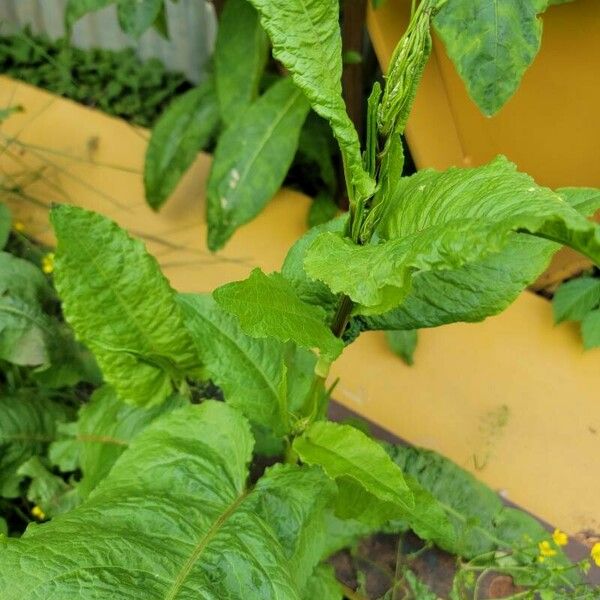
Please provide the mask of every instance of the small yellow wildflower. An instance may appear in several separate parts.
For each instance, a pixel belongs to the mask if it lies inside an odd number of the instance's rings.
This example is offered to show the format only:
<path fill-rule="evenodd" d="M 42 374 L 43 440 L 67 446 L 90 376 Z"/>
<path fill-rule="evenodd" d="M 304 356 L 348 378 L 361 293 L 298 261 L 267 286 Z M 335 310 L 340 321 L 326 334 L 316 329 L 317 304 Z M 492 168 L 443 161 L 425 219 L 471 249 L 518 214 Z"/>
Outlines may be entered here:
<path fill-rule="evenodd" d="M 591 557 L 594 561 L 596 565 L 600 567 L 600 542 L 596 542 L 598 543 L 595 543 L 591 550 Z"/>
<path fill-rule="evenodd" d="M 564 546 L 568 544 L 568 538 L 567 534 L 558 529 L 555 529 L 552 535 L 552 538 L 554 542 L 557 546 Z"/>
<path fill-rule="evenodd" d="M 16 231 L 20 233 L 24 232 L 25 228 L 25 224 L 19 221 L 16 221 L 13 226 L 13 229 Z"/>
<path fill-rule="evenodd" d="M 32 516 L 41 521 L 45 520 L 46 516 L 44 512 L 41 508 L 40 506 L 36 505 L 31 509 L 31 512 Z"/>
<path fill-rule="evenodd" d="M 46 274 L 51 274 L 54 270 L 54 253 L 47 253 L 42 259 L 42 271 Z"/>
<path fill-rule="evenodd" d="M 549 541 L 545 540 L 538 543 L 538 547 L 540 555 L 540 558 L 543 558 L 555 556 L 558 552 L 551 546 Z M 539 561 L 542 562 L 544 561 Z"/>

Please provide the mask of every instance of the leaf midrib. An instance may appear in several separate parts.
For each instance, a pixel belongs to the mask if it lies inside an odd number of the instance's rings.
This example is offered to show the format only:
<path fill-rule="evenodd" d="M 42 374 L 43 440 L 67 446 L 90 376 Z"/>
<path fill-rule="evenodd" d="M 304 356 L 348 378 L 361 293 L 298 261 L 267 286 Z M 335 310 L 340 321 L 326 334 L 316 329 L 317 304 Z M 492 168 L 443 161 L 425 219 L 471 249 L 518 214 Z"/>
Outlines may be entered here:
<path fill-rule="evenodd" d="M 241 494 L 221 513 L 202 537 L 198 541 L 188 559 L 176 577 L 171 588 L 165 596 L 165 600 L 174 600 L 181 589 L 195 564 L 211 541 L 230 516 L 234 513 L 247 496 L 249 492 L 246 490 Z"/>

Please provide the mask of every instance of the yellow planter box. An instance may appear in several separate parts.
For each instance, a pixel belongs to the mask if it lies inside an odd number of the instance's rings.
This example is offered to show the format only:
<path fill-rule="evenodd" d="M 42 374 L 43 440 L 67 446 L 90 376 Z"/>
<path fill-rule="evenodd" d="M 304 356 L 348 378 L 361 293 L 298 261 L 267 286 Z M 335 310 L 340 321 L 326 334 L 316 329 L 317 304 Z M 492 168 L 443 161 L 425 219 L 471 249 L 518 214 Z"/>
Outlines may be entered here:
<path fill-rule="evenodd" d="M 584 354 L 576 330 L 567 323 L 553 328 L 549 303 L 531 294 L 524 294 L 508 311 L 481 324 L 457 324 L 422 332 L 414 367 L 407 367 L 388 350 L 382 333 L 365 334 L 345 352 L 334 372 L 341 379 L 335 394 L 339 402 L 409 442 L 438 450 L 520 505 L 573 534 L 586 530 L 600 530 L 600 480 L 597 476 L 600 453 L 599 350 Z M 153 213 L 144 203 L 141 173 L 148 132 L 4 77 L 0 79 L 0 106 L 20 103 L 26 112 L 10 117 L 0 131 L 0 169 L 3 188 L 20 184 L 21 192 L 6 195 L 16 218 L 23 222 L 28 233 L 42 241 L 53 243 L 46 212 L 51 202 L 70 202 L 104 213 L 146 241 L 149 250 L 156 256 L 174 287 L 182 291 L 206 292 L 228 281 L 246 277 L 255 265 L 269 271 L 279 268 L 289 246 L 304 232 L 308 198 L 284 189 L 255 221 L 239 230 L 224 250 L 213 256 L 205 250 L 204 188 L 211 157 L 202 154 L 161 213 Z"/>

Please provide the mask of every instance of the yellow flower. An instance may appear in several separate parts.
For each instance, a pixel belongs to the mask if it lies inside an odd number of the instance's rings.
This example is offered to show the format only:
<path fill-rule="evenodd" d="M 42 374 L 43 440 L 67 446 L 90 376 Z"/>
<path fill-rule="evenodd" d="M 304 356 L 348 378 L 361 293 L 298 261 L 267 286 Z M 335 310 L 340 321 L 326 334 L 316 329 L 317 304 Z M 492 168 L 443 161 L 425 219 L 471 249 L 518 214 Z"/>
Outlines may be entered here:
<path fill-rule="evenodd" d="M 45 520 L 46 516 L 43 510 L 37 505 L 35 505 L 31 510 L 31 512 L 32 516 L 41 521 Z"/>
<path fill-rule="evenodd" d="M 25 226 L 22 222 L 18 221 L 16 221 L 13 226 L 13 229 L 18 232 L 20 233 L 24 232 L 25 228 Z"/>
<path fill-rule="evenodd" d="M 552 535 L 552 538 L 554 542 L 557 546 L 564 546 L 568 544 L 568 538 L 567 534 L 558 529 L 555 529 Z"/>
<path fill-rule="evenodd" d="M 600 567 L 600 542 L 596 542 L 598 543 L 595 543 L 591 550 L 591 557 L 594 561 L 596 565 Z"/>
<path fill-rule="evenodd" d="M 538 543 L 538 547 L 540 555 L 540 558 L 543 558 L 555 556 L 557 552 L 550 544 L 550 542 L 546 540 Z"/>
<path fill-rule="evenodd" d="M 51 274 L 54 269 L 54 253 L 47 253 L 42 259 L 42 271 L 46 274 Z"/>

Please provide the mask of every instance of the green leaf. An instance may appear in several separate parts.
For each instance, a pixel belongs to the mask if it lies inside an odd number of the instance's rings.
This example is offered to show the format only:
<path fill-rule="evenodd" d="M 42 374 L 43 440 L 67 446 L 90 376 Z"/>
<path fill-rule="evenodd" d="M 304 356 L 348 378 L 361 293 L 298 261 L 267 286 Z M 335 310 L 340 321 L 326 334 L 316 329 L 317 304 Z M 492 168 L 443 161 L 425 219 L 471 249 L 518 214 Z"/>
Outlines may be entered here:
<path fill-rule="evenodd" d="M 317 349 L 326 360 L 333 361 L 343 350 L 343 343 L 333 335 L 325 324 L 325 311 L 317 306 L 304 303 L 297 296 L 292 286 L 278 273 L 266 275 L 259 269 L 254 269 L 247 280 L 227 284 L 216 290 L 213 295 L 218 304 L 226 311 L 236 316 L 243 331 L 249 335 L 260 338 L 271 337 L 283 342 L 292 341 L 304 348 Z"/>
<path fill-rule="evenodd" d="M 386 331 L 386 338 L 391 349 L 397 355 L 408 365 L 412 365 L 414 362 L 414 353 L 417 345 L 418 337 L 418 330 L 395 330 L 395 331 Z"/>
<path fill-rule="evenodd" d="M 514 550 L 519 560 L 534 561 L 537 554 L 537 542 L 542 539 L 547 539 L 547 533 L 538 521 L 522 512 L 503 505 L 499 497 L 490 489 L 458 466 L 434 452 L 401 446 L 392 446 L 387 446 L 389 454 L 406 475 L 412 477 L 437 500 L 438 504 L 443 508 L 455 529 L 456 535 L 446 540 L 436 540 L 437 544 L 445 550 L 468 559 L 496 550 Z"/>
<path fill-rule="evenodd" d="M 249 499 L 250 506 L 254 508 L 255 513 L 270 525 L 282 547 L 288 561 L 293 567 L 292 576 L 298 589 L 302 590 L 320 560 L 326 541 L 325 519 L 326 509 L 331 502 L 336 492 L 336 486 L 319 467 L 304 467 L 278 464 L 266 470 L 265 475 L 257 482 L 253 497 Z"/>
<path fill-rule="evenodd" d="M 30 526 L 21 539 L 4 539 L 0 545 L 0 588 L 5 591 L 6 600 L 23 600 L 36 597 L 91 598 L 101 594 L 107 597 L 183 598 L 188 597 L 246 599 L 250 590 L 253 597 L 297 599 L 299 595 L 292 575 L 293 569 L 278 539 L 278 523 L 284 523 L 285 511 L 292 519 L 299 489 L 315 489 L 315 470 L 297 467 L 291 503 L 274 501 L 289 490 L 289 467 L 270 470 L 252 492 L 245 487 L 252 450 L 252 440 L 248 424 L 236 410 L 224 404 L 210 401 L 198 406 L 188 406 L 156 421 L 134 440 L 131 446 L 119 459 L 108 476 L 81 506 L 41 526 Z M 255 509 L 262 504 L 264 510 L 258 515 Z M 300 537 L 304 532 L 293 521 Z"/>
<path fill-rule="evenodd" d="M 391 518 L 414 507 L 414 499 L 400 469 L 395 466 L 381 446 L 363 433 L 349 425 L 343 425 L 331 422 L 322 421 L 314 423 L 300 436 L 294 440 L 293 449 L 304 463 L 321 466 L 330 477 L 336 481 L 340 490 L 340 497 L 337 512 L 344 518 L 358 516 L 364 509 L 365 503 L 387 511 L 386 517 Z"/>
<path fill-rule="evenodd" d="M 117 0 L 117 5 L 119 24 L 125 33 L 134 37 L 138 38 L 147 30 L 152 26 L 158 17 L 163 6 L 163 0 Z"/>
<path fill-rule="evenodd" d="M 51 219 L 58 241 L 56 255 L 55 284 L 63 303 L 64 316 L 77 335 L 94 353 L 107 383 L 112 384 L 122 400 L 145 406 L 160 404 L 185 377 L 199 372 L 199 363 L 190 337 L 184 325 L 180 308 L 166 278 L 161 273 L 155 259 L 147 253 L 142 243 L 131 238 L 113 222 L 97 214 L 71 206 L 63 205 L 52 210 Z"/>
<path fill-rule="evenodd" d="M 4 248 L 8 240 L 11 228 L 12 220 L 11 213 L 9 209 L 4 203 L 0 203 L 0 251 Z"/>
<path fill-rule="evenodd" d="M 178 97 L 166 110 L 155 125 L 147 148 L 144 167 L 144 183 L 146 199 L 152 208 L 158 209 L 170 195 L 201 149 L 205 148 L 212 137 L 219 123 L 219 112 L 213 81 L 209 79 L 199 86 Z"/>
<path fill-rule="evenodd" d="M 68 417 L 68 409 L 39 395 L 35 398 L 18 396 L 14 397 L 0 396 L 0 458 L 0 497 L 16 497 L 20 495 L 19 486 L 24 476 L 17 474 L 18 468 L 31 457 L 37 455 L 43 455 L 49 443 L 55 439 L 57 423 L 66 421 Z"/>
<path fill-rule="evenodd" d="M 30 262 L 24 259 L 15 256 L 7 252 L 0 252 L 0 296 L 7 296 L 16 297 L 28 304 L 39 306 L 41 303 L 54 297 L 54 294 L 46 278 L 42 273 L 40 269 Z"/>
<path fill-rule="evenodd" d="M 568 320 L 580 321 L 592 310 L 596 308 L 600 305 L 600 279 L 589 277 L 581 277 L 562 284 L 557 290 L 552 301 L 555 322 L 558 323 Z"/>
<path fill-rule="evenodd" d="M 284 361 L 285 347 L 271 339 L 256 339 L 245 334 L 235 317 L 221 309 L 212 297 L 187 294 L 179 297 L 189 331 L 211 379 L 222 389 L 226 402 L 239 409 L 251 422 L 259 424 L 281 434 L 287 432 L 288 420 L 288 410 L 286 404 L 286 369 Z"/>
<path fill-rule="evenodd" d="M 471 169 L 450 169 L 441 173 L 428 169 L 400 181 L 397 194 L 378 226 L 377 233 L 382 242 L 377 246 L 360 248 L 329 236 L 314 241 L 305 260 L 308 273 L 324 281 L 335 291 L 345 291 L 366 307 L 362 312 L 374 314 L 405 298 L 412 303 L 403 314 L 409 311 L 414 318 L 387 324 L 390 329 L 413 329 L 449 322 L 458 314 L 465 320 L 479 320 L 490 314 L 479 305 L 491 304 L 497 312 L 515 298 L 519 291 L 542 271 L 557 246 L 544 241 L 539 244 L 522 242 L 523 233 L 530 234 L 569 245 L 598 262 L 600 255 L 600 231 L 597 225 L 587 220 L 558 195 L 548 189 L 537 186 L 529 176 L 516 172 L 514 165 L 501 156 L 485 166 Z M 335 248 L 337 260 L 346 262 L 351 255 L 353 262 L 349 280 L 341 281 L 332 265 L 316 254 L 316 248 L 326 244 Z M 408 295 L 410 284 L 417 286 L 421 276 L 421 297 Z M 590 209 L 594 202 L 588 198 L 581 206 Z M 438 271 L 434 276 L 425 278 L 427 269 Z M 464 236 L 457 235 L 462 228 Z M 387 258 L 382 264 L 378 259 Z"/>
<path fill-rule="evenodd" d="M 274 56 L 289 70 L 295 83 L 306 95 L 315 111 L 329 122 L 338 141 L 354 192 L 349 190 L 353 198 L 368 198 L 375 190 L 375 183 L 363 169 L 360 145 L 356 131 L 347 113 L 342 96 L 341 78 L 342 72 L 342 46 L 339 25 L 339 3 L 335 0 L 250 0 L 261 15 L 262 25 L 271 38 Z"/>
<path fill-rule="evenodd" d="M 349 296 L 357 305 L 355 311 L 360 314 L 379 314 L 400 305 L 410 290 L 411 280 L 415 274 L 430 271 L 452 270 L 500 250 L 506 242 L 508 232 L 491 223 L 457 219 L 451 225 L 437 224 L 412 235 L 401 237 L 375 245 L 357 245 L 352 240 L 333 233 L 324 233 L 317 237 L 309 248 L 304 263 L 305 270 L 308 276 L 324 282 L 332 292 Z M 340 269 L 338 265 L 346 265 L 346 269 Z"/>
<path fill-rule="evenodd" d="M 158 407 L 142 408 L 124 404 L 110 387 L 106 386 L 95 391 L 89 402 L 80 409 L 77 421 L 69 425 L 63 438 L 52 443 L 49 448 L 49 459 L 63 471 L 71 471 L 79 467 L 84 474 L 77 487 L 79 495 L 83 500 L 107 476 L 116 460 L 127 448 L 133 439 L 158 417 L 184 405 L 185 401 L 176 395 L 172 397 Z"/>
<path fill-rule="evenodd" d="M 336 577 L 335 572 L 332 566 L 328 564 L 319 564 L 309 579 L 304 591 L 303 600 L 344 600 L 344 595 Z"/>
<path fill-rule="evenodd" d="M 593 215 L 600 207 L 600 190 L 593 188 L 586 188 L 567 187 L 557 189 L 556 193 L 573 208 L 582 214 L 589 216 Z"/>
<path fill-rule="evenodd" d="M 74 23 L 87 13 L 99 10 L 111 4 L 115 3 L 116 0 L 68 0 L 65 10 L 65 27 L 68 32 L 70 32 Z"/>
<path fill-rule="evenodd" d="M 593 348 L 600 347 L 600 309 L 592 310 L 582 319 L 581 327 L 584 345 L 585 349 L 588 350 Z"/>
<path fill-rule="evenodd" d="M 308 217 L 308 226 L 313 227 L 327 222 L 337 216 L 339 209 L 331 196 L 326 192 L 322 192 L 314 198 L 311 204 Z"/>
<path fill-rule="evenodd" d="M 59 514 L 67 512 L 79 504 L 80 500 L 77 489 L 65 482 L 62 478 L 55 475 L 45 466 L 39 456 L 33 456 L 20 466 L 17 472 L 19 476 L 32 479 L 28 486 L 27 495 L 28 500 L 41 508 L 46 517 L 53 517 Z"/>
<path fill-rule="evenodd" d="M 267 58 L 269 45 L 267 36 L 260 24 L 257 12 L 247 0 L 227 0 L 220 17 L 214 56 L 216 84 L 221 116 L 224 122 L 229 125 L 242 115 L 256 98 Z"/>
<path fill-rule="evenodd" d="M 18 298 L 13 298 L 9 296 L 2 296 L 0 300 L 0 358 L 16 365 L 25 366 L 34 366 L 47 365 L 50 360 L 46 341 L 54 335 L 52 324 L 37 306 L 27 304 Z"/>
<path fill-rule="evenodd" d="M 282 184 L 296 152 L 300 130 L 310 107 L 302 93 L 288 77 L 273 85 L 222 134 L 217 145 L 207 187 L 208 247 L 214 251 L 223 246 L 237 228 L 254 218 L 275 194 Z"/>
<path fill-rule="evenodd" d="M 483 112 L 489 116 L 497 112 L 515 92 L 525 71 L 533 61 L 540 47 L 542 28 L 541 20 L 537 18 L 537 9 L 535 0 L 526 0 L 519 2 L 499 2 L 495 0 L 485 0 L 475 3 L 470 0 L 454 0 L 444 4 L 433 19 L 436 30 L 444 42 L 447 52 L 464 82 L 471 97 Z"/>
<path fill-rule="evenodd" d="M 4 535 L 4 536 L 8 536 L 8 525 L 6 520 L 2 517 L 0 517 L 0 537 Z"/>

